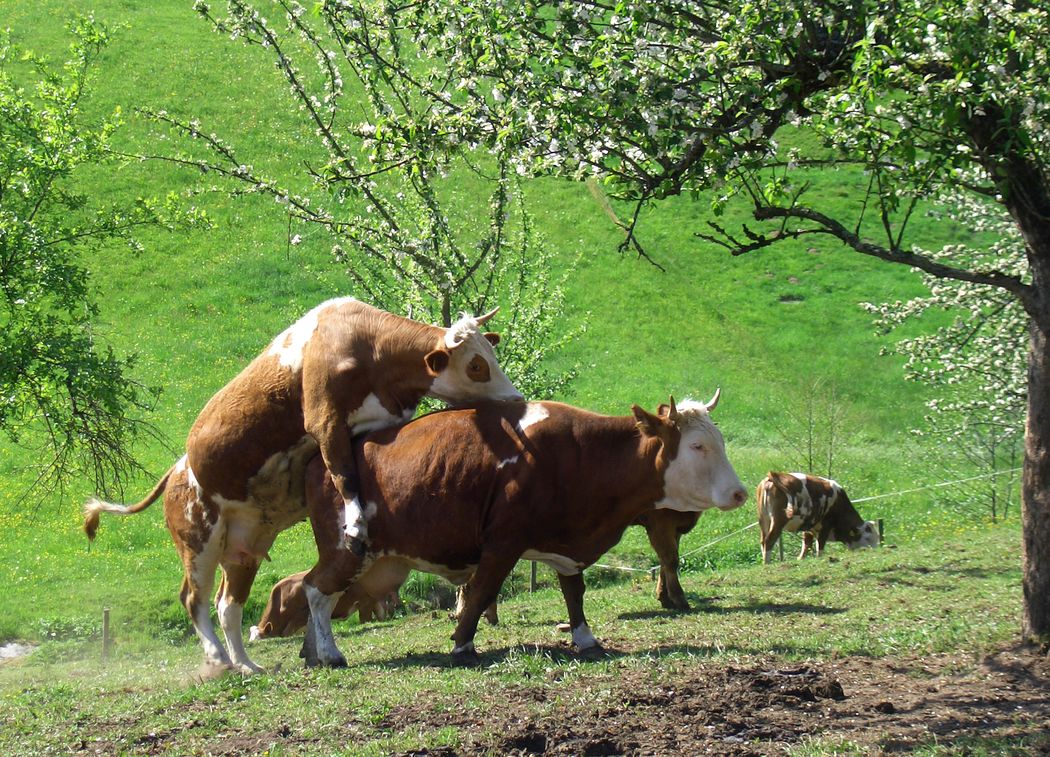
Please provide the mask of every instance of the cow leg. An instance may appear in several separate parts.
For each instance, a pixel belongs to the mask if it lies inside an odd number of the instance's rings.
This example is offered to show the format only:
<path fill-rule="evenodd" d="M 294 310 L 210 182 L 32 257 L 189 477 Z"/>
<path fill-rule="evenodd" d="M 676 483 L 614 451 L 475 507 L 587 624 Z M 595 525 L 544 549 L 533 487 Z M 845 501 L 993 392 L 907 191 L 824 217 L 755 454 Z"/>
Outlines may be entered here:
<path fill-rule="evenodd" d="M 301 655 L 305 660 L 307 667 L 326 667 L 339 668 L 348 666 L 346 660 L 336 646 L 331 625 L 332 613 L 342 595 L 342 592 L 327 594 L 311 585 L 309 575 L 303 584 L 309 607 L 309 613 L 303 647 Z"/>
<path fill-rule="evenodd" d="M 333 614 L 345 592 L 352 587 L 354 580 L 361 574 L 362 560 L 346 549 L 336 554 L 329 554 L 327 560 L 323 550 L 321 560 L 304 578 L 303 587 L 309 609 L 302 654 L 308 667 L 346 667 L 346 660 L 336 646 L 331 625 Z"/>
<path fill-rule="evenodd" d="M 814 540 L 814 535 L 810 532 L 807 531 L 802 533 L 803 543 L 798 559 L 801 560 L 805 557 L 812 547 Z"/>
<path fill-rule="evenodd" d="M 216 633 L 210 614 L 210 594 L 215 581 L 215 575 L 219 560 L 220 540 L 213 535 L 204 545 L 203 549 L 197 553 L 187 551 L 184 555 L 184 575 L 180 597 L 204 649 L 205 665 L 216 668 L 226 668 L 231 666 L 231 660 Z"/>
<path fill-rule="evenodd" d="M 242 624 L 243 610 L 259 566 L 258 561 L 253 560 L 242 564 L 222 564 L 223 576 L 216 598 L 217 613 L 234 666 L 244 673 L 251 674 L 262 672 L 263 668 L 254 663 L 249 657 L 244 646 Z"/>
<path fill-rule="evenodd" d="M 337 396 L 347 396 L 351 393 L 346 385 L 354 368 L 352 361 L 341 367 L 330 365 L 331 356 L 312 356 L 308 362 L 304 362 L 303 395 L 304 427 L 317 441 L 322 458 L 341 501 L 342 530 L 347 546 L 359 556 L 364 554 L 367 537 L 367 524 L 359 496 L 360 482 L 353 454 L 352 437 L 348 423 L 352 422 L 352 408 L 343 407 L 332 399 Z M 334 498 L 330 498 L 330 506 L 340 507 Z M 317 378 L 323 375 L 327 378 L 322 381 Z"/>
<path fill-rule="evenodd" d="M 470 581 L 464 587 L 464 601 L 458 616 L 457 626 L 452 636 L 454 647 L 452 651 L 453 658 L 456 662 L 469 664 L 478 660 L 473 641 L 482 612 L 496 601 L 501 586 L 517 562 L 518 554 L 509 555 L 505 552 L 501 554 L 496 551 L 482 553 L 478 567 Z"/>
<path fill-rule="evenodd" d="M 494 600 L 483 612 L 483 616 L 490 625 L 495 626 L 499 625 L 498 612 L 498 600 Z M 452 618 L 458 619 L 464 608 L 466 599 L 466 592 L 465 585 L 457 586 L 456 605 Z"/>
<path fill-rule="evenodd" d="M 559 573 L 558 577 L 560 586 L 568 612 L 573 644 L 579 652 L 592 651 L 601 651 L 601 647 L 589 628 L 583 610 L 583 599 L 586 589 L 582 573 L 563 575 Z"/>
<path fill-rule="evenodd" d="M 231 666 L 231 661 L 216 633 L 210 614 L 210 600 L 226 537 L 227 521 L 220 507 L 202 493 L 199 487 L 191 484 L 192 474 L 184 465 L 179 465 L 169 480 L 164 496 L 164 518 L 182 563 L 184 572 L 180 593 L 180 599 L 188 614 L 204 650 L 204 664 L 208 674 Z"/>
<path fill-rule="evenodd" d="M 764 521 L 760 517 L 761 546 L 763 561 L 766 565 L 770 563 L 773 548 L 782 534 L 784 523 L 787 522 L 776 518 L 772 518 L 767 515 Z"/>
<path fill-rule="evenodd" d="M 646 525 L 646 531 L 651 545 L 658 557 L 660 564 L 660 568 L 657 586 L 657 597 L 662 607 L 669 609 L 689 610 L 690 606 L 680 583 L 678 571 L 680 536 L 677 529 L 677 525 L 668 519 L 655 522 L 651 519 Z"/>

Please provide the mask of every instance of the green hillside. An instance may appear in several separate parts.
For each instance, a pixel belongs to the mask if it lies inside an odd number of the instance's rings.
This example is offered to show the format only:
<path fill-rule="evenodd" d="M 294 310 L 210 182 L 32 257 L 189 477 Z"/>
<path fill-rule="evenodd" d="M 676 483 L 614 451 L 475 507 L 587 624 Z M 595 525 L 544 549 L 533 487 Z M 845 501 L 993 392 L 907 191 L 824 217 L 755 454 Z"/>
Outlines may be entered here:
<path fill-rule="evenodd" d="M 568 285 L 567 328 L 585 319 L 588 331 L 555 360 L 562 366 L 580 365 L 580 376 L 562 400 L 609 414 L 626 414 L 633 402 L 653 408 L 669 396 L 707 398 L 720 386 L 724 396 L 716 414 L 741 479 L 751 487 L 771 468 L 797 467 L 800 460 L 787 439 L 799 433 L 796 410 L 812 399 L 814 386 L 846 408 L 833 473 L 857 497 L 880 495 L 942 480 L 935 451 L 917 448 L 908 432 L 920 422 L 926 397 L 923 387 L 904 382 L 899 361 L 878 355 L 881 343 L 858 302 L 905 298 L 921 291 L 916 274 L 830 246 L 786 246 L 737 260 L 695 238 L 709 218 L 707 201 L 675 197 L 646 213 L 639 233 L 646 250 L 666 271 L 615 251 L 620 235 L 583 184 L 545 179 L 531 182 L 527 189 L 536 224 L 562 267 L 582 258 Z M 193 197 L 213 218 L 214 229 L 186 234 L 148 233 L 141 255 L 115 248 L 88 262 L 102 309 L 101 330 L 120 352 L 137 352 L 139 379 L 164 389 L 151 420 L 169 440 L 137 451 L 158 476 L 178 457 L 187 430 L 203 404 L 279 331 L 323 298 L 352 293 L 347 275 L 331 260 L 328 240 L 307 233 L 301 245 L 289 246 L 287 219 L 271 201 L 204 194 Z M 128 121 L 116 141 L 130 151 L 164 152 L 171 144 L 133 113 L 140 104 L 195 118 L 281 177 L 312 157 L 293 129 L 296 117 L 273 65 L 262 54 L 217 35 L 192 12 L 190 1 L 27 2 L 4 0 L 0 12 L 15 41 L 61 60 L 65 22 L 76 9 L 118 26 L 94 86 L 90 108 L 101 115 L 119 107 Z M 176 596 L 180 570 L 158 507 L 127 521 L 107 520 L 90 551 L 80 531 L 79 503 L 93 493 L 86 482 L 72 481 L 62 497 L 24 498 L 33 456 L 0 439 L 0 581 L 7 587 L 0 639 L 74 634 L 78 623 L 94 628 L 101 605 L 110 605 L 124 626 L 146 626 L 181 639 L 189 628 Z M 85 191 L 104 201 L 188 191 L 200 178 L 158 162 L 90 172 L 80 177 Z M 866 517 L 882 517 L 893 540 L 923 539 L 944 525 L 934 493 L 882 499 L 865 510 Z M 273 580 L 311 563 L 310 531 L 300 526 L 279 539 L 252 598 L 259 603 Z M 692 558 L 692 568 L 754 562 L 759 554 L 753 530 Z M 752 522 L 751 505 L 731 514 L 708 514 L 684 543 L 684 552 Z M 641 532 L 628 534 L 612 560 L 647 568 L 653 560 Z M 827 197 L 846 202 L 860 178 L 846 172 L 819 179 Z M 125 496 L 130 502 L 149 490 L 153 481 L 144 478 Z M 940 230 L 931 225 L 924 233 L 934 242 Z"/>

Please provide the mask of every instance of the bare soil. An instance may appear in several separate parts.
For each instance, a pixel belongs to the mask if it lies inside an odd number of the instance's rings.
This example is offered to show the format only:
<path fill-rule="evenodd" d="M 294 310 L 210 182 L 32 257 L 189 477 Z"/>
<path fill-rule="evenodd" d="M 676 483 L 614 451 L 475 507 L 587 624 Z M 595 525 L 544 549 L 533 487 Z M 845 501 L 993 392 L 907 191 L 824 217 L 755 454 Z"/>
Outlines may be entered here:
<path fill-rule="evenodd" d="M 907 658 L 848 658 L 794 665 L 772 660 L 740 667 L 708 660 L 684 667 L 673 679 L 654 684 L 646 671 L 628 671 L 598 707 L 586 707 L 587 679 L 580 679 L 580 698 L 562 696 L 550 702 L 545 687 L 500 688 L 485 723 L 472 723 L 467 716 L 433 709 L 420 700 L 391 711 L 381 726 L 393 732 L 455 726 L 464 738 L 459 747 L 408 753 L 448 756 L 471 753 L 576 755 L 663 754 L 776 755 L 814 739 L 878 753 L 903 753 L 934 744 L 958 754 L 985 753 L 1050 755 L 1050 662 L 1040 650 L 1014 647 L 1001 649 L 980 659 L 958 654 Z"/>

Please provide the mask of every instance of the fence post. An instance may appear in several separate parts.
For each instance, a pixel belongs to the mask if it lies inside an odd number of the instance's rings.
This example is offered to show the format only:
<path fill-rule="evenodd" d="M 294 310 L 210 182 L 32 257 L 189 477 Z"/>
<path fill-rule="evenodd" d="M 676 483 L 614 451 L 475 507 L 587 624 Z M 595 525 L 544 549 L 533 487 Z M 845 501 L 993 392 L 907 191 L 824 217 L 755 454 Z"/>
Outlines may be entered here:
<path fill-rule="evenodd" d="M 884 522 L 881 518 L 877 520 L 878 525 L 879 539 L 879 544 L 882 544 L 884 540 Z"/>
<path fill-rule="evenodd" d="M 103 610 L 102 647 L 102 660 L 108 660 L 111 646 L 110 629 L 110 608 L 106 607 Z"/>
<path fill-rule="evenodd" d="M 534 593 L 537 589 L 537 561 L 530 561 L 530 592 Z"/>

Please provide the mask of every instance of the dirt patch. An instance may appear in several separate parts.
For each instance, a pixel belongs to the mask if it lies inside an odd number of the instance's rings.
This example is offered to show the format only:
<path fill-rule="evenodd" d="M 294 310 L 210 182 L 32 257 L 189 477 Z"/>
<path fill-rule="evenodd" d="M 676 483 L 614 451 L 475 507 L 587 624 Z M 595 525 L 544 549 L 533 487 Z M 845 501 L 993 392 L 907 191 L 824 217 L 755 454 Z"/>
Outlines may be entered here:
<path fill-rule="evenodd" d="M 390 712 L 382 726 L 394 732 L 455 725 L 462 735 L 460 747 L 410 753 L 452 756 L 482 751 L 519 755 L 544 754 L 559 755 L 682 754 L 776 755 L 812 739 L 854 745 L 883 753 L 908 752 L 923 744 L 935 743 L 967 753 L 991 745 L 1009 745 L 1004 753 L 1050 755 L 1050 661 L 1036 650 L 1007 648 L 980 659 L 958 654 L 916 658 L 858 658 L 794 665 L 771 659 L 742 667 L 707 661 L 685 667 L 670 679 L 654 683 L 647 671 L 628 670 L 595 705 L 587 706 L 588 683 L 585 677 L 574 682 L 575 697 L 562 692 L 555 696 L 541 688 L 502 689 L 482 725 L 438 711 L 419 701 Z"/>

